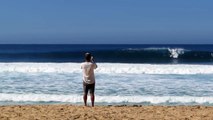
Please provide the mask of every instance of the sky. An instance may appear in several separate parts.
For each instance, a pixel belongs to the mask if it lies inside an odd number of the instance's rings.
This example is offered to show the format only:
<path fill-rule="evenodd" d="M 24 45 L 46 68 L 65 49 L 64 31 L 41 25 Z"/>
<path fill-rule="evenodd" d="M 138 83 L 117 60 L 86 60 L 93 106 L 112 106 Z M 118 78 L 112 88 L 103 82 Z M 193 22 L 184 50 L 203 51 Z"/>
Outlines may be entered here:
<path fill-rule="evenodd" d="M 213 0 L 0 0 L 0 44 L 213 44 Z"/>

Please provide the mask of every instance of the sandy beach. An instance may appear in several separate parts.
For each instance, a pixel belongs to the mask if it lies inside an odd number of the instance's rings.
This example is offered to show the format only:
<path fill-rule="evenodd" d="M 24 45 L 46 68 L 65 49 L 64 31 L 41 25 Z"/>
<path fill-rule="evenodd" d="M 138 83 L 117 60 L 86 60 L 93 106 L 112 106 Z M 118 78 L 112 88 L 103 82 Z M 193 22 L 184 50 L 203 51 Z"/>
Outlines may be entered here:
<path fill-rule="evenodd" d="M 181 119 L 186 120 L 213 120 L 213 107 L 205 106 L 140 106 L 136 105 L 130 106 L 123 105 L 119 106 L 101 106 L 89 107 L 70 105 L 12 105 L 10 106 L 0 106 L 0 120 L 72 120 L 76 119 L 85 120 L 85 119 L 92 120 L 128 120 L 151 120 L 153 119 L 160 120 L 158 119 L 171 120 Z"/>

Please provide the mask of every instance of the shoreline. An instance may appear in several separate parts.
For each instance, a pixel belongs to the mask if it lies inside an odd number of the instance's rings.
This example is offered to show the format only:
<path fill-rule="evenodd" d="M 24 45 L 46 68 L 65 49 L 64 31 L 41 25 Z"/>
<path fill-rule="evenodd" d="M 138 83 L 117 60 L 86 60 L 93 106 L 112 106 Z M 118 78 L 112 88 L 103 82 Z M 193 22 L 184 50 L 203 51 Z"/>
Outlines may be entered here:
<path fill-rule="evenodd" d="M 117 120 L 122 119 L 128 119 L 126 120 L 133 119 L 131 120 L 138 119 L 142 119 L 146 120 L 153 119 L 186 119 L 184 120 L 191 119 L 198 119 L 206 120 L 213 119 L 213 106 L 205 106 L 201 105 L 189 106 L 182 105 L 178 106 L 168 106 L 142 105 L 112 105 L 104 106 L 98 105 L 94 107 L 86 107 L 81 105 L 59 104 L 54 104 L 52 105 L 6 105 L 0 106 L 0 119 L 2 120 L 6 119 L 21 120 L 44 120 L 48 119 L 55 120 L 61 119 L 59 120 L 76 119 L 86 119 L 109 120 L 113 119 Z"/>

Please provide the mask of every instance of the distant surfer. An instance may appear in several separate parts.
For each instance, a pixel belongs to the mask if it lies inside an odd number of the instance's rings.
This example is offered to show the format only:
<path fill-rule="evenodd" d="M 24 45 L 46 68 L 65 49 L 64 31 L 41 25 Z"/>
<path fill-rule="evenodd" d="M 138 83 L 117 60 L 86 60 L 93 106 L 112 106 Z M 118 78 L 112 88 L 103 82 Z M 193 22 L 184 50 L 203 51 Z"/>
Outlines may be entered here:
<path fill-rule="evenodd" d="M 84 93 L 83 95 L 84 105 L 87 106 L 87 99 L 88 91 L 90 92 L 92 107 L 94 107 L 95 95 L 94 96 L 95 86 L 95 80 L 94 69 L 98 68 L 97 67 L 97 66 L 93 57 L 90 53 L 85 53 L 85 62 L 81 63 L 81 67 L 83 74 L 83 87 Z"/>

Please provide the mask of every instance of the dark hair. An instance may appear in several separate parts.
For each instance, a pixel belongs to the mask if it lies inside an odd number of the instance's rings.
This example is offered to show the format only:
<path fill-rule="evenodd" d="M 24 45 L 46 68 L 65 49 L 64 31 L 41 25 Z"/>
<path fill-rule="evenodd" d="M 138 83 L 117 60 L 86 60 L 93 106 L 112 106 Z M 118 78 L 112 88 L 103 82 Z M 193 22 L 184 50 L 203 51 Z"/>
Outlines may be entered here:
<path fill-rule="evenodd" d="M 85 60 L 89 62 L 90 60 L 91 62 L 91 58 L 93 56 L 89 53 L 85 53 Z"/>

